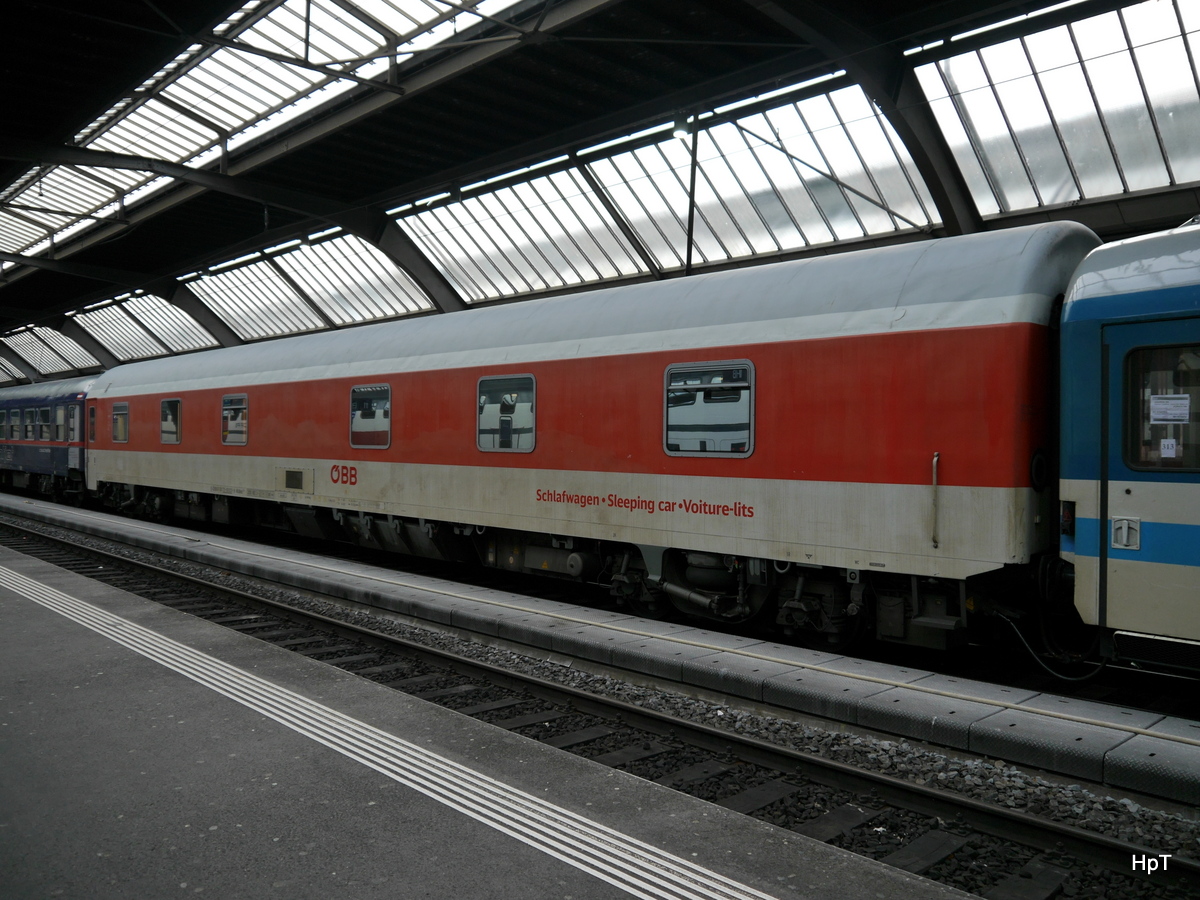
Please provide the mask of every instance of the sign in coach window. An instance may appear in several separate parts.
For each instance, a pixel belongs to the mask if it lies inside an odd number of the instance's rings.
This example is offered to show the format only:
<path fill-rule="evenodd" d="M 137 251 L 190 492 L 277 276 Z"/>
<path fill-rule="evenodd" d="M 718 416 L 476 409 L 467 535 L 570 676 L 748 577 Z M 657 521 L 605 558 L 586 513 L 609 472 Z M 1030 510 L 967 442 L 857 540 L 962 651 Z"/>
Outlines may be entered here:
<path fill-rule="evenodd" d="M 1126 360 L 1126 462 L 1131 468 L 1152 471 L 1175 470 L 1194 470 L 1200 468 L 1200 345 L 1139 348 L 1130 352 Z"/>

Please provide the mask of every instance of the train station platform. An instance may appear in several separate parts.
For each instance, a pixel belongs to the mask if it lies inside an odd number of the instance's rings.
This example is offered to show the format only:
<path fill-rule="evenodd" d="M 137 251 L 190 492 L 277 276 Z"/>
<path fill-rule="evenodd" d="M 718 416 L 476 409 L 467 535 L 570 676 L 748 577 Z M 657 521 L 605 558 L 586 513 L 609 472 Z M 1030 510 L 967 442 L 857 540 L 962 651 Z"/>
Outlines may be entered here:
<path fill-rule="evenodd" d="M 269 548 L 232 538 L 141 522 L 101 512 L 74 509 L 24 497 L 0 494 L 0 510 L 180 558 L 375 607 L 421 621 L 523 646 L 533 653 L 551 652 L 645 676 L 925 742 L 1191 805 L 1200 805 L 1200 722 L 1106 703 L 952 677 L 921 670 L 717 632 L 683 623 L 645 620 L 619 611 L 594 609 L 281 548 Z"/>
<path fill-rule="evenodd" d="M 965 894 L 622 773 L 8 550 L 0 549 L 0 880 L 6 900 L 52 897 L 97 899 L 202 896 L 226 898 L 394 898 L 398 896 L 597 899 L 631 896 L 669 898 L 955 898 Z"/>

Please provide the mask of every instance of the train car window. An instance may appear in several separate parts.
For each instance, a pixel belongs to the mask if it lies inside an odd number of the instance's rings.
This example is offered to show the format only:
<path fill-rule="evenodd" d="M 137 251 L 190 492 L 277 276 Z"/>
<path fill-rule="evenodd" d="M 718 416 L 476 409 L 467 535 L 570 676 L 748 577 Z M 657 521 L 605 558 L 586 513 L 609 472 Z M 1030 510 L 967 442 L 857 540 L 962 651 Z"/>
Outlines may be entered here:
<path fill-rule="evenodd" d="M 129 438 L 129 422 L 130 416 L 128 403 L 114 403 L 112 411 L 112 438 L 114 442 L 128 442 Z"/>
<path fill-rule="evenodd" d="M 7 410 L 0 410 L 0 440 L 7 439 L 9 436 L 7 421 Z"/>
<path fill-rule="evenodd" d="M 96 438 L 96 406 L 90 406 L 88 410 L 88 442 L 95 442 Z"/>
<path fill-rule="evenodd" d="M 23 411 L 24 423 L 24 431 L 23 438 L 30 441 L 35 440 L 36 430 L 36 421 L 37 411 L 34 409 L 27 409 Z"/>
<path fill-rule="evenodd" d="M 391 418 L 390 413 L 390 386 L 386 384 L 352 386 L 350 400 L 350 446 L 357 448 L 385 449 L 390 446 Z"/>
<path fill-rule="evenodd" d="M 55 407 L 54 416 L 55 414 L 54 436 L 54 440 L 58 442 L 63 442 L 67 440 L 66 419 L 66 407 L 60 405 Z"/>
<path fill-rule="evenodd" d="M 76 404 L 72 404 L 67 407 L 68 413 L 68 427 L 67 440 L 70 442 L 78 442 L 80 439 L 80 407 Z"/>
<path fill-rule="evenodd" d="M 248 441 L 248 400 L 246 394 L 224 396 L 222 400 L 222 443 L 233 445 L 245 445 Z"/>
<path fill-rule="evenodd" d="M 42 441 L 50 441 L 52 438 L 52 411 L 50 407 L 45 407 L 38 410 L 38 419 L 37 440 Z"/>
<path fill-rule="evenodd" d="M 1126 406 L 1125 441 L 1125 461 L 1131 468 L 1154 471 L 1200 470 L 1200 345 L 1137 348 L 1126 356 L 1125 366 Z"/>
<path fill-rule="evenodd" d="M 8 436 L 13 440 L 21 440 L 22 426 L 21 422 L 22 414 L 21 410 L 10 410 L 9 421 L 9 431 Z"/>
<path fill-rule="evenodd" d="M 753 366 L 747 361 L 674 365 L 667 368 L 664 381 L 664 449 L 670 456 L 718 456 L 740 458 L 748 457 L 753 451 Z"/>
<path fill-rule="evenodd" d="M 181 400 L 177 399 L 161 400 L 160 411 L 160 442 L 164 444 L 177 444 L 181 442 Z"/>
<path fill-rule="evenodd" d="M 532 452 L 535 445 L 535 381 L 532 375 L 481 378 L 478 384 L 477 425 L 477 448 L 484 451 Z"/>

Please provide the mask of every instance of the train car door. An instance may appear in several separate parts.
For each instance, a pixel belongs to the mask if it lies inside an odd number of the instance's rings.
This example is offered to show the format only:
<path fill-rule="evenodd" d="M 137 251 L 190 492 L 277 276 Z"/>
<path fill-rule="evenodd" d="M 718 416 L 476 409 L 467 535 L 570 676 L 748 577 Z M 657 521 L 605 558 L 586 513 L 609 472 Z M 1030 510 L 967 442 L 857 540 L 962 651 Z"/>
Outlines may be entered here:
<path fill-rule="evenodd" d="M 1200 317 L 1107 326 L 1103 327 L 1104 353 L 1100 516 L 1108 532 L 1100 547 L 1100 622 L 1116 629 L 1200 640 Z"/>
<path fill-rule="evenodd" d="M 73 469 L 82 469 L 82 450 L 81 443 L 83 438 L 81 424 L 81 406 L 77 403 L 71 403 L 66 408 L 67 421 L 66 426 L 66 440 L 69 444 L 68 451 L 68 468 Z"/>

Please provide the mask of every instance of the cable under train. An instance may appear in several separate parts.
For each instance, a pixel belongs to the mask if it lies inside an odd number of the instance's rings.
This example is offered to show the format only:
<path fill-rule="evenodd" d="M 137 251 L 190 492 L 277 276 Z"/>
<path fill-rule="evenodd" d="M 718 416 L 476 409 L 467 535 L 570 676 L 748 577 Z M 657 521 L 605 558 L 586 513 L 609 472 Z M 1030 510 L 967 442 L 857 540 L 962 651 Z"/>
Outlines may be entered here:
<path fill-rule="evenodd" d="M 959 646 L 998 615 L 1020 619 L 1061 651 L 1066 634 L 1089 637 L 1094 655 L 1200 670 L 1200 226 L 1107 245 L 1081 224 L 1054 223 L 867 250 L 364 326 L 118 366 L 94 377 L 0 389 L 1 484 L 153 518 L 256 524 L 403 553 L 602 584 L 633 610 L 738 623 L 756 619 L 819 646 L 840 646 L 858 636 L 935 648 Z"/>

